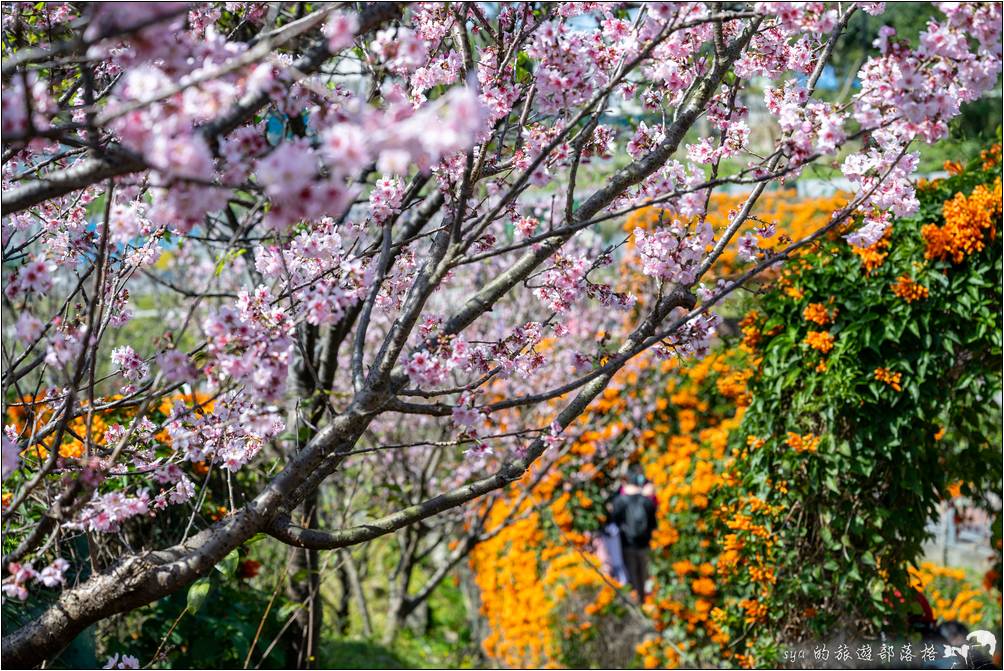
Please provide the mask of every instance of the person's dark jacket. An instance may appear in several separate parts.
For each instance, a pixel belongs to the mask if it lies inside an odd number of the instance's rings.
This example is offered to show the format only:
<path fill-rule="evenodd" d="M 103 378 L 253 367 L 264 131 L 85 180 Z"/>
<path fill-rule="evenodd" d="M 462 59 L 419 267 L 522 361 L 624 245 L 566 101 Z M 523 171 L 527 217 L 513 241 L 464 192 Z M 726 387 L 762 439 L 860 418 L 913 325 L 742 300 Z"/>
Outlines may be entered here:
<path fill-rule="evenodd" d="M 656 506 L 651 497 L 638 492 L 627 493 L 623 491 L 617 494 L 611 502 L 611 519 L 617 526 L 620 531 L 621 540 L 624 546 L 634 548 L 648 548 L 652 534 L 656 527 Z"/>

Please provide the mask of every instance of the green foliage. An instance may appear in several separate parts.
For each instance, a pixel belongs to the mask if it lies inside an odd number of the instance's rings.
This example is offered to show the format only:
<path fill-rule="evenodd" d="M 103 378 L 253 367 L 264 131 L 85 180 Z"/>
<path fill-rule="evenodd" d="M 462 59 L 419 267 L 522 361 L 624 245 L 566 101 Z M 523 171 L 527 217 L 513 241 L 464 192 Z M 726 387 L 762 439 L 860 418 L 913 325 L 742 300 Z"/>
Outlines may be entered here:
<path fill-rule="evenodd" d="M 428 617 L 423 627 L 408 627 L 400 632 L 395 642 L 394 650 L 402 659 L 414 660 L 407 665 L 428 668 L 469 668 L 477 666 L 479 641 L 472 640 L 467 618 L 467 610 L 460 590 L 453 580 L 445 579 L 431 594 L 427 603 Z"/>
<path fill-rule="evenodd" d="M 211 575 L 197 581 L 188 588 L 120 618 L 103 637 L 105 655 L 120 653 L 135 655 L 143 664 L 152 663 L 153 668 L 243 668 L 248 651 L 254 646 L 251 662 L 252 668 L 261 661 L 261 668 L 285 668 L 285 648 L 281 642 L 273 647 L 266 658 L 261 658 L 276 639 L 296 605 L 283 600 L 281 589 L 273 601 L 274 576 L 248 581 L 235 577 L 237 555 L 233 554 L 234 561 L 224 560 Z"/>
<path fill-rule="evenodd" d="M 322 644 L 322 658 L 325 662 L 324 667 L 342 669 L 398 669 L 417 668 L 414 663 L 403 658 L 394 651 L 375 643 L 367 641 L 330 641 Z"/>
<path fill-rule="evenodd" d="M 832 635 L 834 628 L 868 633 L 902 624 L 911 602 L 893 597 L 910 589 L 906 566 L 920 558 L 926 523 L 953 483 L 965 482 L 964 492 L 974 497 L 999 490 L 1001 478 L 1000 443 L 1001 338 L 1001 244 L 999 235 L 958 264 L 926 259 L 922 225 L 942 223 L 942 204 L 957 193 L 969 194 L 977 184 L 991 184 L 1001 174 L 999 165 L 985 172 L 976 161 L 967 172 L 920 190 L 921 211 L 914 217 L 895 221 L 884 261 L 868 273 L 859 257 L 841 240 L 830 240 L 798 261 L 756 305 L 763 334 L 762 363 L 752 387 L 753 401 L 733 442 L 742 455 L 734 466 L 741 478 L 736 487 L 723 490 L 719 504 L 734 507 L 741 496 L 756 495 L 774 509 L 755 518 L 771 532 L 766 541 L 749 541 L 743 551 L 749 558 L 758 554 L 782 577 L 765 595 L 762 586 L 740 571 L 731 585 L 740 597 L 763 600 L 768 607 L 764 641 L 783 631 Z M 928 296 L 909 302 L 891 291 L 901 276 L 928 288 Z M 818 351 L 805 341 L 809 331 L 829 331 L 835 342 L 828 353 Z M 821 325 L 805 320 L 802 313 L 811 302 L 825 306 L 832 323 Z M 793 450 L 790 434 L 819 439 L 816 451 Z M 745 626 L 737 608 L 728 621 L 734 632 Z M 880 379 L 879 368 L 900 375 L 898 384 Z M 763 441 L 747 448 L 747 439 Z M 998 209 L 995 230 L 1001 230 Z"/>

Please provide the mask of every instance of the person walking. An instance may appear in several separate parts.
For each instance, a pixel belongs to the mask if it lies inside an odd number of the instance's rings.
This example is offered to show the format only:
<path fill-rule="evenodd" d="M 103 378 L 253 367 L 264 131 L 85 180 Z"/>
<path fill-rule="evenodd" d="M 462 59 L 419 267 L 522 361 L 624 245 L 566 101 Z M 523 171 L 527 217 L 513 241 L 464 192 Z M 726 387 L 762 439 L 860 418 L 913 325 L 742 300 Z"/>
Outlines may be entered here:
<path fill-rule="evenodd" d="M 652 535 L 656 525 L 656 501 L 654 487 L 647 480 L 640 466 L 634 463 L 629 469 L 626 480 L 613 500 L 611 506 L 611 519 L 618 529 L 621 542 L 623 560 L 629 583 L 634 591 L 639 602 L 644 602 L 647 576 L 648 553 Z"/>

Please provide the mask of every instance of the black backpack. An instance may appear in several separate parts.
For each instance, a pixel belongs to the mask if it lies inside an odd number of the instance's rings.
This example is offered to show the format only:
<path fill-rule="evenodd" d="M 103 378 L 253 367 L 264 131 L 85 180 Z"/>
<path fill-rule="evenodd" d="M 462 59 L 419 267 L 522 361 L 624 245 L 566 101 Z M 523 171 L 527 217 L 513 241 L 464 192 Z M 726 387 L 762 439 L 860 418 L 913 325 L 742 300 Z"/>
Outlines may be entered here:
<path fill-rule="evenodd" d="M 650 527 L 650 515 L 649 508 L 652 504 L 649 498 L 640 494 L 624 495 L 624 504 L 623 521 L 620 530 L 626 543 L 630 546 L 637 547 L 643 547 L 648 545 L 653 531 Z"/>

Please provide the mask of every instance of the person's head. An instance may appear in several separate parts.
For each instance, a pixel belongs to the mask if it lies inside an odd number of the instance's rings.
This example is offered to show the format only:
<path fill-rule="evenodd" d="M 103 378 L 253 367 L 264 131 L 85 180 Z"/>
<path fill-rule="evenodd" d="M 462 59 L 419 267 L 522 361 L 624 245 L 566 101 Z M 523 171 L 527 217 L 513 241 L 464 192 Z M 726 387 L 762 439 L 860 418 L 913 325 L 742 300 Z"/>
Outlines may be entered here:
<path fill-rule="evenodd" d="M 626 477 L 627 483 L 640 487 L 644 486 L 648 481 L 640 464 L 634 463 L 630 465 Z"/>

